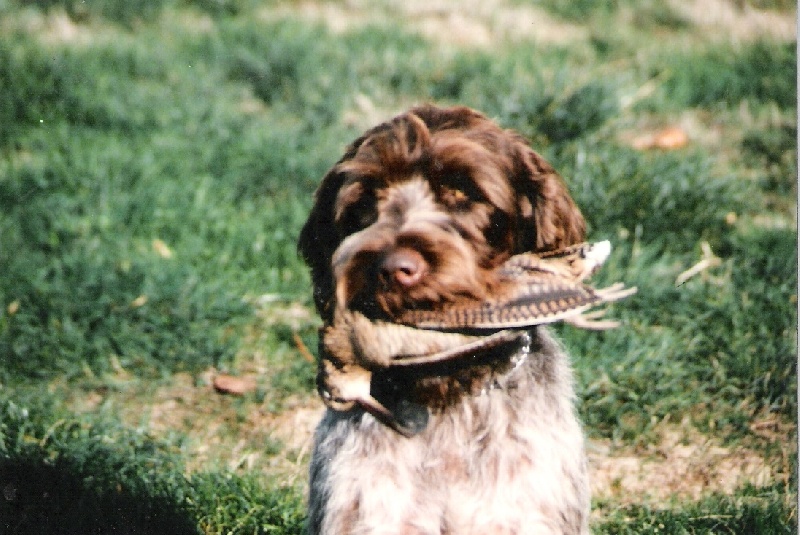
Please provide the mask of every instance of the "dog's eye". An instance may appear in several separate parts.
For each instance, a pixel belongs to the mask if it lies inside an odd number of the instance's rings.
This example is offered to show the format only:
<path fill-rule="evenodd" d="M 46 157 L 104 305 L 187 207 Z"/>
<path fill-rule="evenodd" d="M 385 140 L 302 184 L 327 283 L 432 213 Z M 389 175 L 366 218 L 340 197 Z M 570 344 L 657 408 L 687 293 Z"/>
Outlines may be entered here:
<path fill-rule="evenodd" d="M 353 181 L 343 186 L 338 193 L 335 205 L 335 214 L 334 218 L 336 229 L 340 236 L 344 237 L 359 231 L 369 226 L 377 220 L 377 200 L 374 190 L 368 188 L 360 181 Z"/>
<path fill-rule="evenodd" d="M 347 207 L 336 220 L 337 229 L 342 236 L 347 236 L 363 229 L 374 223 L 377 219 L 377 210 L 373 199 L 365 198 L 358 202 Z"/>
<path fill-rule="evenodd" d="M 470 199 L 466 193 L 460 189 L 447 186 L 443 186 L 440 191 L 440 198 L 442 203 L 446 206 L 453 209 L 467 209 L 470 203 Z"/>

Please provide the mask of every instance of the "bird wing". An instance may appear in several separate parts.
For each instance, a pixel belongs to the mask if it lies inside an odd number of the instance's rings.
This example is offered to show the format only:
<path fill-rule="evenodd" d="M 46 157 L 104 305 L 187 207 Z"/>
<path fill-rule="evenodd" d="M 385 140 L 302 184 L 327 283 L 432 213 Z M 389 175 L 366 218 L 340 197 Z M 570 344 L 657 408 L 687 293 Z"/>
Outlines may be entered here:
<path fill-rule="evenodd" d="M 424 329 L 500 329 L 526 327 L 566 320 L 580 315 L 596 306 L 621 299 L 636 292 L 636 288 L 627 288 L 621 283 L 600 289 L 553 274 L 545 272 L 518 278 L 507 282 L 488 300 L 465 300 L 450 304 L 442 310 L 406 310 L 396 318 L 396 322 Z"/>
<path fill-rule="evenodd" d="M 585 328 L 606 328 L 614 326 L 614 322 L 595 322 L 587 318 L 579 319 L 581 315 L 592 307 L 624 298 L 636 292 L 636 288 L 626 288 L 620 283 L 605 288 L 597 289 L 583 282 L 603 264 L 609 255 L 611 247 L 608 241 L 593 243 L 584 243 L 545 253 L 525 253 L 513 256 L 497 269 L 499 283 L 488 298 L 482 301 L 467 298 L 451 303 L 441 309 L 414 309 L 404 311 L 394 319 L 399 323 L 426 329 L 497 329 L 526 327 L 564 320 Z"/>

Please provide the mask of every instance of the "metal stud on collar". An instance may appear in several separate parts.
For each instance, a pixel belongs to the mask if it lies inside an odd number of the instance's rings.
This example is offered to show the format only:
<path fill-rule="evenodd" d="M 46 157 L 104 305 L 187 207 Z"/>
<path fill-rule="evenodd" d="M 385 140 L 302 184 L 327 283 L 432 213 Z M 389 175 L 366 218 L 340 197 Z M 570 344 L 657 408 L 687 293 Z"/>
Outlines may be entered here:
<path fill-rule="evenodd" d="M 514 354 L 510 361 L 512 367 L 504 374 L 504 378 L 507 378 L 513 374 L 517 369 L 521 367 L 531 353 L 532 341 L 531 335 L 527 330 L 520 335 L 521 342 L 520 347 Z M 484 395 L 493 390 L 501 388 L 501 384 L 498 378 L 492 378 L 481 390 L 480 395 Z"/>

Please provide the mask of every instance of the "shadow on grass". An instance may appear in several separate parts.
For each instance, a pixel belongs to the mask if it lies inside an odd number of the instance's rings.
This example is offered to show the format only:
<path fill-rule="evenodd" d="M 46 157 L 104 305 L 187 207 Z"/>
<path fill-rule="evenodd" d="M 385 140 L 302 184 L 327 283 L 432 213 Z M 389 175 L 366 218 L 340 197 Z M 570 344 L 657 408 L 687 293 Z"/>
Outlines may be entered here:
<path fill-rule="evenodd" d="M 0 532 L 7 534 L 44 535 L 81 533 L 86 534 L 171 534 L 178 535 L 198 533 L 196 526 L 189 514 L 170 498 L 137 495 L 118 486 L 116 491 L 101 493 L 91 491 L 92 478 L 81 474 L 63 463 L 21 458 L 0 459 Z"/>

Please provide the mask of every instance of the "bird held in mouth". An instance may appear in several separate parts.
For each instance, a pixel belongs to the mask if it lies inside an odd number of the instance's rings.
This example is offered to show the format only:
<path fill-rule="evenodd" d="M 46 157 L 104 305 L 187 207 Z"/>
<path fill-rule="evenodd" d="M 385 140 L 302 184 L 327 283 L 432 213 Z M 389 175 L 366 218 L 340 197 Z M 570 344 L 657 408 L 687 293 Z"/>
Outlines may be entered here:
<path fill-rule="evenodd" d="M 439 310 L 405 310 L 390 321 L 372 320 L 357 311 L 341 309 L 336 311 L 333 323 L 322 328 L 320 339 L 320 360 L 318 387 L 325 403 L 334 410 L 347 410 L 358 404 L 404 435 L 413 432 L 369 392 L 372 371 L 387 367 L 425 365 L 473 355 L 519 339 L 529 327 L 559 321 L 565 321 L 581 328 L 606 329 L 618 326 L 618 322 L 597 320 L 597 315 L 586 314 L 590 308 L 627 297 L 636 292 L 636 288 L 626 288 L 621 282 L 599 290 L 583 282 L 605 262 L 612 249 L 608 241 L 594 243 L 584 243 L 545 253 L 525 253 L 513 256 L 497 268 L 497 284 L 490 297 L 484 300 L 465 299 L 451 303 Z"/>

